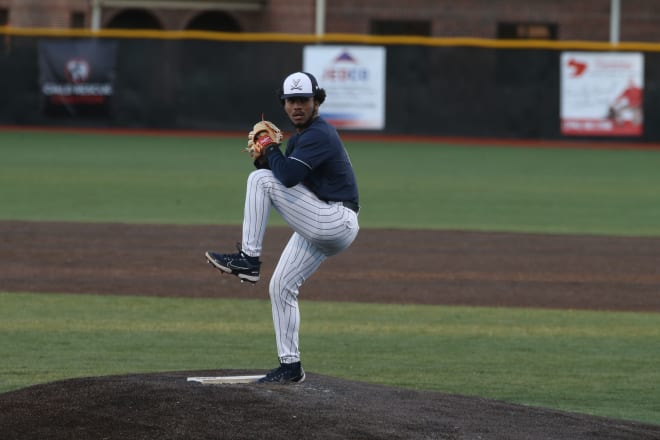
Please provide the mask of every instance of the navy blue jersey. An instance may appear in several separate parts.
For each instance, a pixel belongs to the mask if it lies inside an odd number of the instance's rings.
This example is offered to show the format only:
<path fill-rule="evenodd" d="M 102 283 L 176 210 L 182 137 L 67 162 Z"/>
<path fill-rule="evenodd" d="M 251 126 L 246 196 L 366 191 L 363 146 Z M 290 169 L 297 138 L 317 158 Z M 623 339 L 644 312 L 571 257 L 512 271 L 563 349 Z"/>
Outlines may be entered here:
<path fill-rule="evenodd" d="M 357 183 L 350 160 L 342 142 L 335 128 L 328 123 L 321 117 L 316 117 L 310 125 L 300 133 L 296 133 L 288 141 L 286 151 L 283 155 L 277 150 L 268 154 L 268 163 L 275 176 L 286 186 L 290 187 L 302 182 L 306 186 L 322 200 L 327 201 L 350 201 L 357 204 L 359 200 Z"/>

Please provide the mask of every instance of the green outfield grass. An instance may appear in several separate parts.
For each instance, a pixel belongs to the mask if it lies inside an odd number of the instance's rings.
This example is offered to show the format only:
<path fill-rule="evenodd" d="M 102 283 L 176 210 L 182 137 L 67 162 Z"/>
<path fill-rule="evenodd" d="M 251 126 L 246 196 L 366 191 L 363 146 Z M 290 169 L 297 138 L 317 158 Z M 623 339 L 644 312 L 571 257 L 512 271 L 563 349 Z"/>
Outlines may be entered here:
<path fill-rule="evenodd" d="M 660 315 L 656 314 L 423 306 L 301 302 L 304 319 L 301 343 L 307 371 L 349 379 L 419 389 L 486 397 L 525 404 L 660 424 L 660 399 L 655 384 L 660 383 L 660 352 L 656 343 L 660 340 Z M 276 360 L 269 302 L 255 301 L 40 294 L 0 294 L 0 392 L 64 378 L 146 372 L 221 369 L 269 369 Z"/>
<path fill-rule="evenodd" d="M 457 229 L 525 232 L 606 234 L 660 236 L 660 205 L 657 190 L 660 186 L 660 151 L 530 148 L 479 146 L 455 146 L 444 144 L 346 141 L 359 179 L 363 209 L 360 218 L 362 227 Z M 239 138 L 0 132 L 0 219 L 140 222 L 144 223 L 237 224 L 241 222 L 246 174 L 253 169 L 248 156 L 241 152 L 246 139 Z M 273 216 L 273 224 L 282 224 L 278 216 Z"/>

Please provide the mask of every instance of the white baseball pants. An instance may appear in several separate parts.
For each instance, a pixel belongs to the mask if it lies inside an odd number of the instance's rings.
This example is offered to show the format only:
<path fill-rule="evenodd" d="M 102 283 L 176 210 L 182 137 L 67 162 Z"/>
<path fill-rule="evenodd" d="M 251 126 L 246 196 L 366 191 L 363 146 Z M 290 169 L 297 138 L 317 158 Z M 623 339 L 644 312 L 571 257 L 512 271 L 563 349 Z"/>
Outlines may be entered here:
<path fill-rule="evenodd" d="M 324 202 L 302 184 L 287 188 L 268 169 L 258 169 L 248 176 L 245 204 L 242 243 L 243 252 L 251 256 L 261 256 L 262 245 L 269 217 L 271 205 L 278 212 L 294 232 L 280 257 L 269 285 L 273 319 L 279 359 L 283 363 L 291 363 L 300 361 L 299 342 L 300 314 L 297 299 L 300 287 L 318 268 L 325 259 L 346 249 L 356 238 L 359 228 L 357 214 L 350 209 L 338 204 Z"/>

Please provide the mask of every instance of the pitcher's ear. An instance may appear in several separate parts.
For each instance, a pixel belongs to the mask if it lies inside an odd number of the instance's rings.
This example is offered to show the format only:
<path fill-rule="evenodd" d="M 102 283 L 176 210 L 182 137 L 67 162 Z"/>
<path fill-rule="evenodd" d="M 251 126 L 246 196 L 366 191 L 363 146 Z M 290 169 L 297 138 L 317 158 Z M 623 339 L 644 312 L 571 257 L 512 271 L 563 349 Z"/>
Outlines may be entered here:
<path fill-rule="evenodd" d="M 324 89 L 322 88 L 318 88 L 320 89 L 317 89 L 314 95 L 314 99 L 320 104 L 321 104 L 325 101 L 326 97 L 326 93 Z"/>

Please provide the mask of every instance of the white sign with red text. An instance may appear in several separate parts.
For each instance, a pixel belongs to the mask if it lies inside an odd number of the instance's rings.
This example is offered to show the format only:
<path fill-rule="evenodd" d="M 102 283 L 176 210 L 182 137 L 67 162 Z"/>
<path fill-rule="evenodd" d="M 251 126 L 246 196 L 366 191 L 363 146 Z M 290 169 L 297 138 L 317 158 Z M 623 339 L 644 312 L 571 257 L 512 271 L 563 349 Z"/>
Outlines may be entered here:
<path fill-rule="evenodd" d="M 644 59 L 642 53 L 590 52 L 564 52 L 561 56 L 560 78 L 561 82 L 560 105 L 561 133 L 565 135 L 626 136 L 641 136 L 643 132 Z"/>
<path fill-rule="evenodd" d="M 385 66 L 386 52 L 384 47 L 344 46 L 305 46 L 304 51 L 303 70 L 312 74 L 316 77 L 320 87 L 326 89 L 327 97 L 325 102 L 320 108 L 320 114 L 335 127 L 343 129 L 360 129 L 379 130 L 385 128 Z"/>

